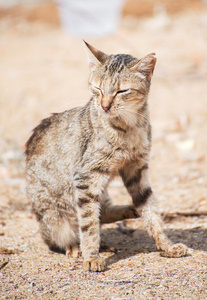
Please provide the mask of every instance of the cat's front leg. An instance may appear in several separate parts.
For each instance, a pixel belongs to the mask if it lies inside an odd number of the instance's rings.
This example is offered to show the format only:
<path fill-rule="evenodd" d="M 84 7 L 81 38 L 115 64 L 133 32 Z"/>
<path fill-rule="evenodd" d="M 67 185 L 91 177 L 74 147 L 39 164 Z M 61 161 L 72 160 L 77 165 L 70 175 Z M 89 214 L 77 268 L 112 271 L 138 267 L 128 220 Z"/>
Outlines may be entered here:
<path fill-rule="evenodd" d="M 133 200 L 133 202 L 138 212 L 143 219 L 144 224 L 150 235 L 155 241 L 157 249 L 164 251 L 162 254 L 163 256 L 172 257 L 177 257 L 186 256 L 188 248 L 183 244 L 174 244 L 168 239 L 163 230 L 163 226 L 160 214 L 155 196 L 150 185 L 149 178 L 148 164 L 145 163 L 141 165 L 137 164 L 129 167 L 126 166 L 120 173 L 127 189 Z"/>
<path fill-rule="evenodd" d="M 79 181 L 76 180 L 77 184 L 76 185 L 75 197 L 77 202 L 77 209 L 79 225 L 80 243 L 82 254 L 84 259 L 83 266 L 84 270 L 95 271 L 103 271 L 105 268 L 105 260 L 99 256 L 100 240 L 100 227 L 99 218 L 100 210 L 101 186 L 94 180 L 89 179 L 84 182 L 83 180 Z M 99 177 L 100 183 L 105 180 L 101 180 Z"/>

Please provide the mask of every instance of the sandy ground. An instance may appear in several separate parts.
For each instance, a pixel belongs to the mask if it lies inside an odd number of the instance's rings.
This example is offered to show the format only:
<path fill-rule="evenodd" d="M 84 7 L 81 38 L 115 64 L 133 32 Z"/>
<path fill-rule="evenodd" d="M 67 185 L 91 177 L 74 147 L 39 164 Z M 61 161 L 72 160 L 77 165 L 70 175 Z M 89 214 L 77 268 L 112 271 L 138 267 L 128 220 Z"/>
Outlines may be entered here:
<path fill-rule="evenodd" d="M 132 220 L 126 224 L 135 230 L 132 235 L 125 235 L 119 232 L 116 223 L 102 227 L 102 241 L 112 248 L 103 248 L 101 255 L 107 258 L 108 264 L 107 271 L 100 273 L 83 272 L 81 259 L 72 263 L 62 254 L 50 252 L 41 239 L 37 223 L 25 194 L 24 159 L 24 145 L 30 134 L 33 127 L 43 118 L 54 112 L 59 112 L 77 105 L 84 105 L 89 97 L 87 86 L 88 66 L 81 41 L 71 37 L 60 29 L 38 23 L 30 23 L 20 20 L 14 23 L 8 18 L 0 22 L 0 189 L 0 299 L 174 299 L 207 299 L 207 188 L 206 154 L 207 142 L 206 138 L 207 126 L 207 10 L 197 13 L 190 12 L 170 17 L 158 16 L 149 19 L 135 20 L 126 17 L 122 22 L 120 30 L 114 36 L 99 40 L 89 39 L 90 43 L 107 53 L 130 53 L 139 57 L 151 52 L 156 52 L 158 60 L 149 99 L 153 129 L 153 145 L 151 159 L 151 181 L 158 198 L 163 216 L 167 235 L 175 242 L 184 242 L 191 250 L 187 257 L 176 259 L 162 258 L 142 225 L 141 220 Z M 117 178 L 110 187 L 110 192 L 116 203 L 128 203 L 130 199 L 122 185 L 121 181 Z"/>

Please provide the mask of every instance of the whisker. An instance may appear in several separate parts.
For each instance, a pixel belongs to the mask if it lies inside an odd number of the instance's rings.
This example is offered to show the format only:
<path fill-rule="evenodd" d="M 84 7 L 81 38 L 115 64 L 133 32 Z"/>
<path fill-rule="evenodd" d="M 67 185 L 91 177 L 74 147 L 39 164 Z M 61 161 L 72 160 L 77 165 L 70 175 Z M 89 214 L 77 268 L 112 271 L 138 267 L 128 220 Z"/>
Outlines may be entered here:
<path fill-rule="evenodd" d="M 148 122 L 149 123 L 150 123 L 149 119 L 145 116 L 135 111 L 127 109 L 124 110 L 130 112 L 131 112 L 135 114 L 137 114 L 141 116 L 147 120 Z"/>
<path fill-rule="evenodd" d="M 125 122 L 135 127 L 137 122 L 137 120 L 134 116 L 127 114 L 126 114 L 124 110 L 121 110 L 119 113 L 122 118 L 123 118 Z"/>
<path fill-rule="evenodd" d="M 137 121 L 136 117 L 135 116 L 131 114 L 129 115 L 125 109 L 124 109 L 120 111 L 122 116 L 126 119 L 124 120 L 129 120 L 127 121 L 133 124 L 131 125 L 136 125 Z"/>

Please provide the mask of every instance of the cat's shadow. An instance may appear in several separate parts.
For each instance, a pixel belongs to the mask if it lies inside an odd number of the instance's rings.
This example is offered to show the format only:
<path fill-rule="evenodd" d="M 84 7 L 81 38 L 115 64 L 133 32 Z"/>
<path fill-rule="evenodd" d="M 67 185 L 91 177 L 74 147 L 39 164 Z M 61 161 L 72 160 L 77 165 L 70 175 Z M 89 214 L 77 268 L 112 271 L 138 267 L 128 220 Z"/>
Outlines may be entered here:
<path fill-rule="evenodd" d="M 146 231 L 138 229 L 132 234 L 128 235 L 121 233 L 118 229 L 114 228 L 110 228 L 102 230 L 101 238 L 102 242 L 101 252 L 109 252 L 113 253 L 107 260 L 107 265 L 109 266 L 123 259 L 129 258 L 140 253 L 146 253 L 155 252 L 156 250 L 155 244 Z M 195 250 L 207 251 L 207 228 L 194 228 L 196 229 L 178 230 L 167 230 L 165 231 L 167 235 L 173 243 L 182 243 L 191 248 Z"/>

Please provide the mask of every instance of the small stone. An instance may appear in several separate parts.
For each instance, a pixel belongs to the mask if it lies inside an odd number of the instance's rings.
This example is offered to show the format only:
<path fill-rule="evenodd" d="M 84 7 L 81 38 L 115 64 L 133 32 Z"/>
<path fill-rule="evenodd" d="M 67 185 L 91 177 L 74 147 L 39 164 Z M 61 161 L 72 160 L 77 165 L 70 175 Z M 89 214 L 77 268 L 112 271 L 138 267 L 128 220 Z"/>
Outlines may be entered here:
<path fill-rule="evenodd" d="M 186 139 L 188 140 L 184 140 L 176 143 L 176 146 L 179 150 L 184 151 L 188 151 L 193 149 L 195 144 L 195 141 L 192 139 Z"/>

